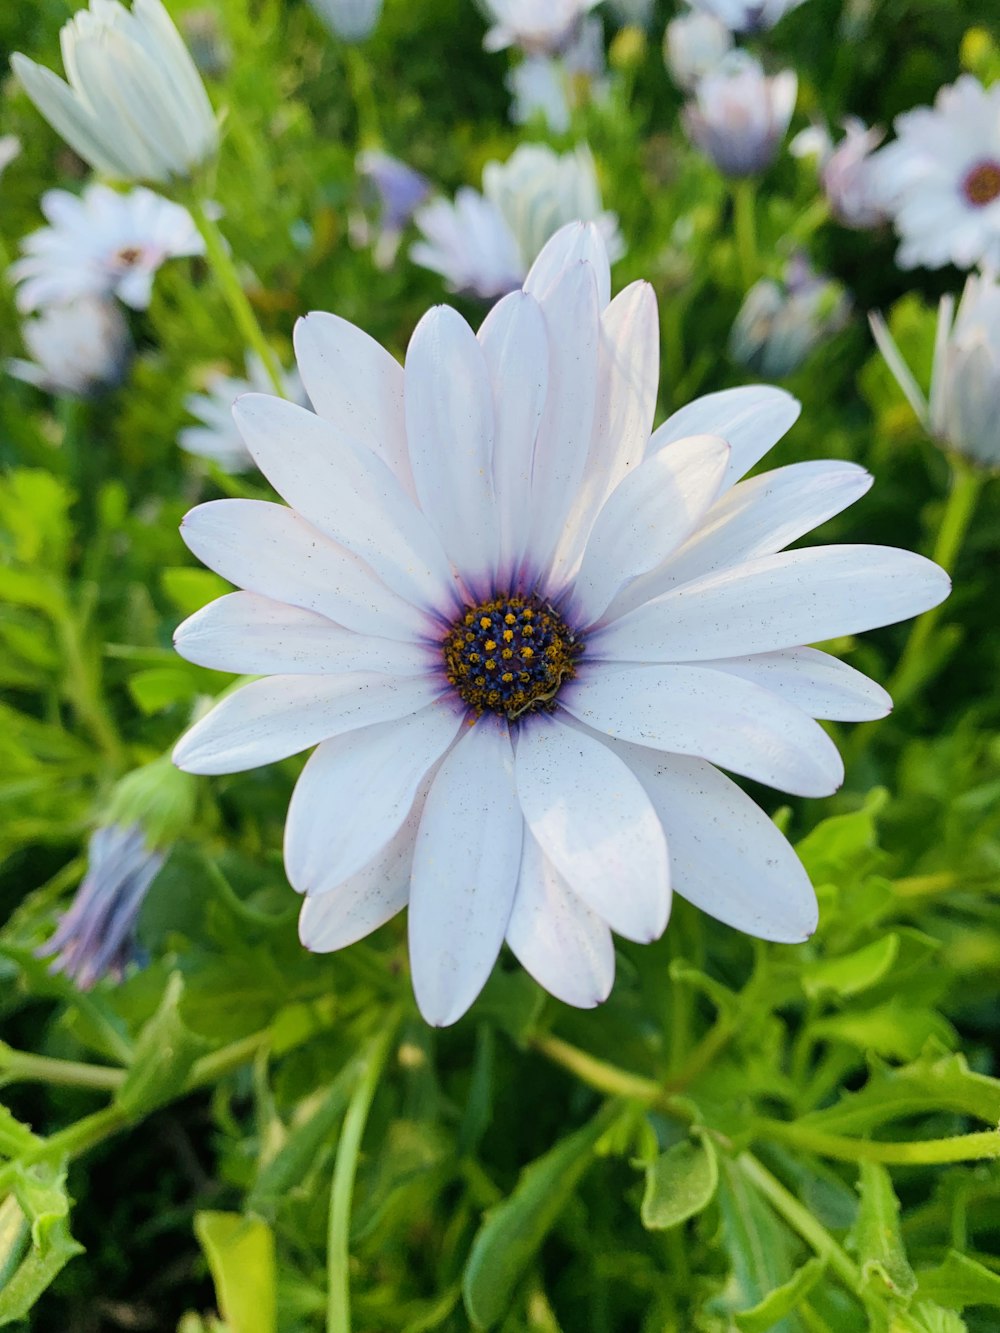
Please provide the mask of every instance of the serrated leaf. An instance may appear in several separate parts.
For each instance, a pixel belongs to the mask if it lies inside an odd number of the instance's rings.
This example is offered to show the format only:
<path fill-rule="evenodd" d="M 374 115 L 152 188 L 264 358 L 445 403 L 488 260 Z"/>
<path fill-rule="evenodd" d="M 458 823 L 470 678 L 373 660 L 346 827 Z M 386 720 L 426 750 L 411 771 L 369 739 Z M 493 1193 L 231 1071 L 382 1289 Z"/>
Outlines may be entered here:
<path fill-rule="evenodd" d="M 266 1222 L 258 1217 L 222 1212 L 201 1212 L 196 1215 L 194 1225 L 196 1235 L 205 1253 L 214 1282 L 219 1309 L 230 1333 L 275 1333 L 277 1325 L 275 1251 L 273 1233 Z"/>
<path fill-rule="evenodd" d="M 27 1126 L 18 1121 L 5 1105 L 0 1104 L 0 1153 L 8 1157 L 17 1157 L 38 1145 L 41 1141 Z M 0 1044 L 0 1052 L 2 1052 L 2 1044 Z"/>
<path fill-rule="evenodd" d="M 772 1291 L 753 1308 L 735 1313 L 734 1318 L 741 1333 L 767 1333 L 781 1320 L 796 1310 L 824 1275 L 827 1266 L 825 1260 L 815 1257 L 803 1265 L 790 1280 Z"/>
<path fill-rule="evenodd" d="M 952 1249 L 940 1265 L 920 1271 L 917 1275 L 917 1298 L 923 1301 L 930 1301 L 960 1311 L 970 1305 L 986 1305 L 1000 1309 L 1000 1276 L 971 1258 Z"/>
<path fill-rule="evenodd" d="M 718 1164 L 714 1147 L 709 1139 L 704 1135 L 671 1146 L 646 1168 L 645 1185 L 641 1208 L 641 1220 L 648 1230 L 662 1230 L 677 1226 L 701 1212 L 713 1198 L 718 1185 Z"/>
<path fill-rule="evenodd" d="M 871 1051 L 886 1057 L 908 1060 L 915 1059 L 929 1040 L 935 1039 L 940 1043 L 948 1043 L 955 1040 L 955 1033 L 947 1021 L 936 1009 L 906 1002 L 899 997 L 863 1011 L 853 1010 L 817 1020 L 810 1026 L 813 1037 L 846 1042 L 862 1051 Z"/>
<path fill-rule="evenodd" d="M 826 959 L 806 965 L 801 974 L 803 988 L 808 996 L 813 997 L 829 992 L 845 997 L 853 996 L 875 985 L 884 978 L 892 966 L 899 952 L 899 936 L 892 933 L 853 953 L 839 958 Z"/>
<path fill-rule="evenodd" d="M 473 1324 L 480 1329 L 492 1329 L 504 1316 L 523 1275 L 593 1159 L 596 1144 L 620 1112 L 619 1106 L 609 1104 L 586 1126 L 566 1138 L 523 1170 L 513 1193 L 487 1214 L 474 1242 L 464 1276 L 463 1291 L 466 1309 Z"/>
<path fill-rule="evenodd" d="M 860 1167 L 860 1190 L 861 1204 L 856 1229 L 856 1245 L 866 1286 L 880 1296 L 890 1295 L 905 1302 L 915 1294 L 917 1282 L 908 1260 L 900 1229 L 900 1207 L 888 1171 L 879 1163 L 863 1162 Z"/>
<path fill-rule="evenodd" d="M 136 1041 L 134 1056 L 125 1079 L 116 1097 L 116 1103 L 130 1118 L 143 1115 L 175 1096 L 183 1088 L 192 1064 L 206 1050 L 206 1042 L 187 1028 L 179 1014 L 184 991 L 184 981 L 180 973 L 173 973 L 169 979 L 160 1005 L 153 1017 L 143 1026 Z"/>
<path fill-rule="evenodd" d="M 70 1259 L 83 1252 L 83 1247 L 72 1237 L 69 1227 L 70 1201 L 65 1190 L 65 1163 L 28 1166 L 18 1163 L 15 1167 L 13 1187 L 16 1205 L 31 1236 L 31 1248 L 5 1282 L 0 1293 L 0 1327 L 23 1319 Z M 17 1220 L 11 1215 L 8 1219 L 12 1224 Z"/>

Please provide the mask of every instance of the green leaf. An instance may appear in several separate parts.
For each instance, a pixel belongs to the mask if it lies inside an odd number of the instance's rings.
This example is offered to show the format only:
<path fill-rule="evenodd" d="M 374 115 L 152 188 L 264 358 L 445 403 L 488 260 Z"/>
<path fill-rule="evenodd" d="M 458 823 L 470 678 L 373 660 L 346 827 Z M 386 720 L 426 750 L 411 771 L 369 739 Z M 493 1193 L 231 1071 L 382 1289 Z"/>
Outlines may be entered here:
<path fill-rule="evenodd" d="M 861 1205 L 856 1230 L 856 1242 L 865 1284 L 874 1293 L 883 1296 L 889 1295 L 908 1302 L 917 1289 L 917 1281 L 908 1261 L 900 1230 L 900 1207 L 888 1172 L 881 1164 L 865 1162 L 860 1166 L 860 1187 Z"/>
<path fill-rule="evenodd" d="M 917 1275 L 917 1297 L 959 1311 L 970 1305 L 987 1305 L 1000 1309 L 1000 1276 L 973 1259 L 954 1250 L 949 1252 L 944 1261 L 936 1267 L 920 1271 Z"/>
<path fill-rule="evenodd" d="M 865 1052 L 871 1051 L 886 1057 L 914 1060 L 929 1040 L 936 1039 L 939 1043 L 948 1044 L 955 1039 L 952 1027 L 939 1012 L 931 1007 L 909 1003 L 898 997 L 867 1010 L 846 1012 L 815 1021 L 810 1028 L 814 1037 L 845 1042 Z"/>
<path fill-rule="evenodd" d="M 148 668 L 133 674 L 128 681 L 128 688 L 136 704 L 145 715 L 149 716 L 177 704 L 192 701 L 198 691 L 198 683 L 196 677 L 182 666 Z"/>
<path fill-rule="evenodd" d="M 767 1333 L 774 1325 L 797 1309 L 826 1272 L 826 1261 L 816 1256 L 805 1263 L 791 1279 L 769 1293 L 764 1299 L 751 1309 L 735 1313 L 734 1318 L 741 1333 Z"/>
<path fill-rule="evenodd" d="M 176 972 L 170 976 L 159 1008 L 143 1027 L 136 1041 L 134 1057 L 125 1080 L 116 1097 L 116 1103 L 130 1118 L 139 1117 L 174 1097 L 183 1088 L 192 1064 L 206 1049 L 205 1041 L 190 1031 L 182 1021 L 180 1010 L 184 989 L 183 976 Z"/>
<path fill-rule="evenodd" d="M 163 570 L 161 580 L 164 592 L 176 609 L 185 616 L 191 615 L 212 600 L 231 591 L 231 586 L 217 575 L 207 570 L 184 567 L 176 567 Z"/>
<path fill-rule="evenodd" d="M 0 1290 L 0 1327 L 23 1319 L 70 1259 L 83 1252 L 83 1248 L 72 1236 L 69 1229 L 70 1201 L 65 1189 L 65 1163 L 28 1166 L 18 1163 L 15 1167 L 13 1187 L 16 1206 L 31 1237 L 31 1248 Z M 18 1226 L 14 1213 L 7 1213 L 5 1219 L 11 1228 Z M 7 1257 L 16 1259 L 16 1250 L 12 1250 Z"/>
<path fill-rule="evenodd" d="M 712 1199 L 718 1186 L 718 1165 L 714 1146 L 706 1136 L 673 1145 L 647 1166 L 641 1212 L 642 1225 L 651 1230 L 662 1230 L 677 1226 L 702 1211 Z"/>
<path fill-rule="evenodd" d="M 39 1145 L 41 1141 L 28 1127 L 17 1120 L 5 1105 L 0 1104 L 0 1153 L 8 1157 L 16 1157 Z M 0 1042 L 0 1070 L 3 1066 L 2 1056 L 5 1045 Z"/>
<path fill-rule="evenodd" d="M 195 1216 L 194 1229 L 211 1269 L 219 1310 L 231 1333 L 275 1333 L 277 1327 L 274 1236 L 268 1224 L 261 1218 L 225 1212 L 200 1212 Z"/>
<path fill-rule="evenodd" d="M 768 1202 L 744 1175 L 737 1164 L 723 1157 L 720 1162 L 719 1200 L 723 1221 L 723 1238 L 732 1269 L 732 1278 L 722 1299 L 727 1310 L 757 1306 L 772 1292 L 793 1278 L 795 1271 L 791 1256 L 792 1236 Z M 783 1333 L 801 1327 L 792 1315 L 781 1324 Z"/>
<path fill-rule="evenodd" d="M 890 970 L 899 952 L 899 936 L 890 934 L 847 956 L 823 960 L 806 965 L 801 974 L 803 988 L 808 996 L 815 997 L 827 992 L 832 992 L 844 997 L 855 995 L 877 984 Z"/>
<path fill-rule="evenodd" d="M 856 878 L 872 872 L 884 861 L 884 854 L 879 850 L 877 841 L 876 818 L 887 803 L 889 793 L 877 787 L 868 796 L 862 809 L 848 814 L 831 817 L 823 821 L 795 846 L 814 884 L 841 882 L 846 871 Z"/>
<path fill-rule="evenodd" d="M 473 1324 L 480 1329 L 493 1328 L 503 1317 L 522 1277 L 592 1161 L 596 1144 L 622 1110 L 617 1104 L 608 1104 L 589 1124 L 568 1137 L 523 1170 L 512 1195 L 488 1213 L 476 1237 L 464 1275 L 463 1290 L 466 1309 Z"/>

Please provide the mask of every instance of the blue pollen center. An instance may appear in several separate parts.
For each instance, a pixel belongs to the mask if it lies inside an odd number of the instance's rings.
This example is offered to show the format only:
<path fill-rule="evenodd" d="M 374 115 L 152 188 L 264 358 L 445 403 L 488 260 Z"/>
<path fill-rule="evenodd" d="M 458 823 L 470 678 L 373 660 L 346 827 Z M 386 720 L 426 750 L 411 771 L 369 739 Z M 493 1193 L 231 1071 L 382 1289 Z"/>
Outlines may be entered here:
<path fill-rule="evenodd" d="M 523 596 L 503 594 L 467 610 L 452 626 L 442 644 L 446 678 L 466 704 L 479 715 L 488 710 L 514 721 L 528 712 L 553 709 L 561 684 L 576 675 L 575 662 L 584 648 L 560 614 L 536 595 Z"/>

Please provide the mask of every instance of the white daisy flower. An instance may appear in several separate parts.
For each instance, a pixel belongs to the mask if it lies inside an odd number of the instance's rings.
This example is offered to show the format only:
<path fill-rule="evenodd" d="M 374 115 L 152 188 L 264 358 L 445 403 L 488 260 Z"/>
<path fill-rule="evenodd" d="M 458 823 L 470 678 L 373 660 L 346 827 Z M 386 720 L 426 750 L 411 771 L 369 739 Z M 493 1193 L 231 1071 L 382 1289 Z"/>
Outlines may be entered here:
<path fill-rule="evenodd" d="M 178 435 L 178 444 L 185 452 L 214 461 L 226 472 L 239 473 L 254 469 L 255 463 L 233 418 L 233 406 L 238 397 L 249 392 L 272 394 L 274 389 L 268 372 L 257 352 L 247 351 L 245 358 L 246 378 L 240 378 L 216 372 L 206 377 L 205 392 L 190 394 L 185 401 L 184 407 L 200 424 L 184 428 Z M 297 369 L 283 374 L 284 396 L 291 402 L 308 408 L 309 401 Z"/>
<path fill-rule="evenodd" d="M 354 43 L 362 42 L 371 36 L 381 16 L 383 0 L 309 0 L 311 7 L 335 35 L 345 42 Z"/>
<path fill-rule="evenodd" d="M 696 11 L 689 11 L 678 16 L 668 23 L 664 34 L 663 51 L 665 64 L 676 84 L 685 91 L 692 91 L 700 80 L 713 70 L 733 47 L 733 39 L 729 28 L 711 13 Z"/>
<path fill-rule="evenodd" d="M 795 157 L 815 157 L 818 162 L 821 183 L 832 215 L 841 225 L 854 229 L 863 230 L 876 228 L 888 219 L 881 200 L 880 166 L 874 152 L 884 137 L 884 132 L 876 127 L 869 128 L 857 117 L 848 117 L 843 121 L 844 136 L 835 146 L 825 127 L 814 125 L 800 132 L 791 142 L 790 150 Z"/>
<path fill-rule="evenodd" d="M 558 54 L 572 43 L 585 16 L 599 4 L 600 0 L 534 0 L 484 0 L 486 9 L 493 22 L 484 39 L 484 48 L 488 51 L 497 51 L 517 45 L 527 54 Z"/>
<path fill-rule="evenodd" d="M 744 51 L 733 51 L 697 84 L 693 101 L 684 106 L 682 114 L 684 124 L 690 138 L 725 175 L 738 178 L 758 174 L 771 164 L 786 133 L 794 110 L 797 94 L 797 75 L 792 71 L 783 71 L 774 76 L 766 76 L 760 62 Z"/>
<path fill-rule="evenodd" d="M 66 306 L 50 308 L 21 325 L 24 343 L 34 360 L 9 359 L 5 368 L 15 377 L 54 394 L 87 397 L 120 383 L 127 367 L 132 347 L 128 327 L 119 307 L 111 301 L 86 296 Z"/>
<path fill-rule="evenodd" d="M 802 4 L 805 0 L 688 0 L 689 5 L 696 11 L 710 14 L 722 22 L 733 32 L 740 33 L 758 31 L 771 28 L 786 14 Z"/>
<path fill-rule="evenodd" d="M 597 227 L 573 224 L 547 244 L 523 287 L 496 305 L 477 335 L 452 308 L 436 307 L 416 327 L 403 368 L 360 330 L 330 314 L 310 314 L 296 329 L 297 360 L 316 415 L 274 398 L 248 395 L 234 409 L 251 454 L 288 505 L 222 499 L 192 510 L 181 531 L 194 554 L 241 589 L 203 608 L 176 632 L 181 655 L 210 668 L 263 675 L 224 699 L 179 742 L 174 761 L 190 773 L 223 774 L 273 762 L 317 744 L 291 799 L 284 848 L 289 880 L 305 896 L 300 937 L 311 950 L 332 951 L 363 937 L 408 906 L 412 980 L 421 1011 L 433 1025 L 454 1023 L 477 997 L 505 940 L 528 971 L 556 996 L 579 1007 L 600 1003 L 614 982 L 612 931 L 639 942 L 657 938 L 667 925 L 672 888 L 722 921 L 763 938 L 798 942 L 816 926 L 816 899 L 804 870 L 770 819 L 716 765 L 798 795 L 829 795 L 843 780 L 842 760 L 816 717 L 849 720 L 884 716 L 891 703 L 879 686 L 807 643 L 898 621 L 942 601 L 948 576 L 921 556 L 879 546 L 784 548 L 865 493 L 872 478 L 850 462 L 804 462 L 737 484 L 797 418 L 799 404 L 778 389 L 758 387 L 716 393 L 685 407 L 651 435 L 658 385 L 658 316 L 652 288 L 637 282 L 610 300 L 610 264 Z"/>
<path fill-rule="evenodd" d="M 553 57 L 542 55 L 527 56 L 508 73 L 505 82 L 512 99 L 510 117 L 514 124 L 526 124 L 540 113 L 553 133 L 565 133 L 570 129 L 572 109 L 586 98 L 600 100 L 608 93 L 602 24 L 596 19 L 588 19 L 581 25 L 577 36 L 561 55 Z"/>
<path fill-rule="evenodd" d="M 956 315 L 954 298 L 946 295 L 940 303 L 929 401 L 924 395 L 880 314 L 870 316 L 873 333 L 885 360 L 926 431 L 945 449 L 953 450 L 981 467 L 1000 468 L 1000 282 L 993 273 L 969 276 Z"/>
<path fill-rule="evenodd" d="M 168 258 L 204 254 L 204 242 L 187 210 L 141 186 L 124 195 L 101 184 L 91 184 L 80 198 L 63 190 L 50 190 L 42 198 L 41 209 L 51 225 L 30 234 L 22 243 L 23 257 L 12 265 L 8 274 L 17 285 L 17 307 L 24 312 L 66 303 L 84 295 L 116 296 L 133 309 L 146 309 L 150 303 L 154 275 Z"/>
<path fill-rule="evenodd" d="M 851 306 L 841 285 L 814 272 L 805 257 L 798 255 L 788 263 L 781 283 L 767 277 L 755 283 L 746 296 L 734 323 L 729 342 L 729 354 L 739 364 L 767 377 L 783 378 L 800 368 L 818 345 L 846 326 Z"/>
<path fill-rule="evenodd" d="M 416 213 L 414 220 L 424 239 L 410 247 L 412 261 L 442 275 L 452 291 L 467 291 L 488 299 L 506 294 L 519 287 L 536 257 L 556 231 L 573 219 L 596 222 L 613 261 L 625 252 L 615 213 L 604 211 L 593 156 L 584 144 L 561 156 L 545 145 L 520 145 L 506 162 L 488 162 L 483 170 L 483 195 L 468 188 L 459 189 L 453 204 L 437 199 Z"/>
<path fill-rule="evenodd" d="M 131 11 L 117 0 L 90 0 L 89 9 L 79 11 L 61 30 L 61 46 L 67 82 L 18 52 L 12 58 L 12 67 L 36 107 L 75 152 L 99 172 L 113 178 L 161 183 L 188 176 L 217 153 L 219 131 L 199 73 L 160 0 L 134 0 Z"/>
<path fill-rule="evenodd" d="M 950 262 L 965 270 L 982 263 L 1000 269 L 1000 82 L 987 91 L 972 75 L 964 75 L 953 85 L 940 89 L 933 108 L 919 107 L 896 118 L 894 126 L 898 138 L 875 154 L 873 164 L 885 209 L 890 213 L 901 242 L 896 258 L 901 268 L 938 268 Z"/>

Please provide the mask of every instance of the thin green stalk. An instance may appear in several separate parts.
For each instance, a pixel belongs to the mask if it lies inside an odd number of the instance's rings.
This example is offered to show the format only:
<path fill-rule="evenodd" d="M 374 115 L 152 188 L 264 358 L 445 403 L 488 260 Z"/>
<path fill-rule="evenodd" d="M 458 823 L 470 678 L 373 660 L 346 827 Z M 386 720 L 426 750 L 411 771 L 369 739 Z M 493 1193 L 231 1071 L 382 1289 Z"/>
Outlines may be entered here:
<path fill-rule="evenodd" d="M 767 1138 L 838 1160 L 852 1162 L 868 1161 L 888 1164 L 932 1165 L 1000 1158 L 1000 1132 L 991 1130 L 930 1140 L 902 1142 L 883 1142 L 826 1133 L 801 1123 L 761 1119 L 756 1121 L 754 1138 Z"/>
<path fill-rule="evenodd" d="M 374 1095 L 401 1017 L 401 1009 L 397 1009 L 385 1023 L 367 1051 L 361 1075 L 345 1114 L 332 1177 L 328 1230 L 328 1259 L 327 1333 L 351 1333 L 349 1256 L 350 1252 L 350 1223 L 354 1184 L 363 1136 Z"/>
<path fill-rule="evenodd" d="M 370 65 L 362 49 L 355 45 L 347 45 L 344 49 L 348 78 L 358 120 L 358 144 L 363 149 L 377 149 L 383 141 L 380 130 L 378 105 L 375 95 Z"/>
<path fill-rule="evenodd" d="M 124 1081 L 126 1074 L 124 1069 L 90 1064 L 43 1056 L 16 1050 L 0 1043 L 0 1080 L 5 1083 L 24 1082 L 39 1082 L 54 1086 L 88 1088 L 100 1091 L 115 1091 Z"/>
<path fill-rule="evenodd" d="M 843 1249 L 808 1209 L 804 1207 L 758 1159 L 746 1152 L 736 1160 L 743 1175 L 820 1257 L 824 1259 L 850 1290 L 860 1295 L 862 1284 L 861 1272 Z"/>
<path fill-rule="evenodd" d="M 973 515 L 985 474 L 971 467 L 960 459 L 954 459 L 951 487 L 931 556 L 933 560 L 948 572 L 952 572 Z M 926 653 L 944 609 L 943 603 L 928 611 L 915 622 L 901 657 L 887 687 L 897 706 L 905 703 L 924 678 Z"/>
<path fill-rule="evenodd" d="M 742 285 L 746 293 L 759 275 L 760 268 L 757 247 L 756 210 L 756 183 L 751 176 L 734 181 L 733 186 L 734 230 Z"/>
<path fill-rule="evenodd" d="M 236 323 L 247 345 L 257 353 L 266 369 L 276 394 L 284 398 L 284 388 L 281 368 L 276 356 L 261 327 L 256 315 L 240 281 L 236 267 L 222 234 L 200 199 L 195 198 L 190 202 L 189 207 L 197 227 L 205 243 L 206 255 Z"/>
<path fill-rule="evenodd" d="M 58 635 L 65 669 L 63 687 L 75 712 L 112 765 L 119 767 L 123 760 L 122 745 L 103 696 L 99 673 L 92 655 L 87 652 L 83 639 L 82 627 L 70 607 L 62 607 L 53 617 L 54 626 Z"/>

